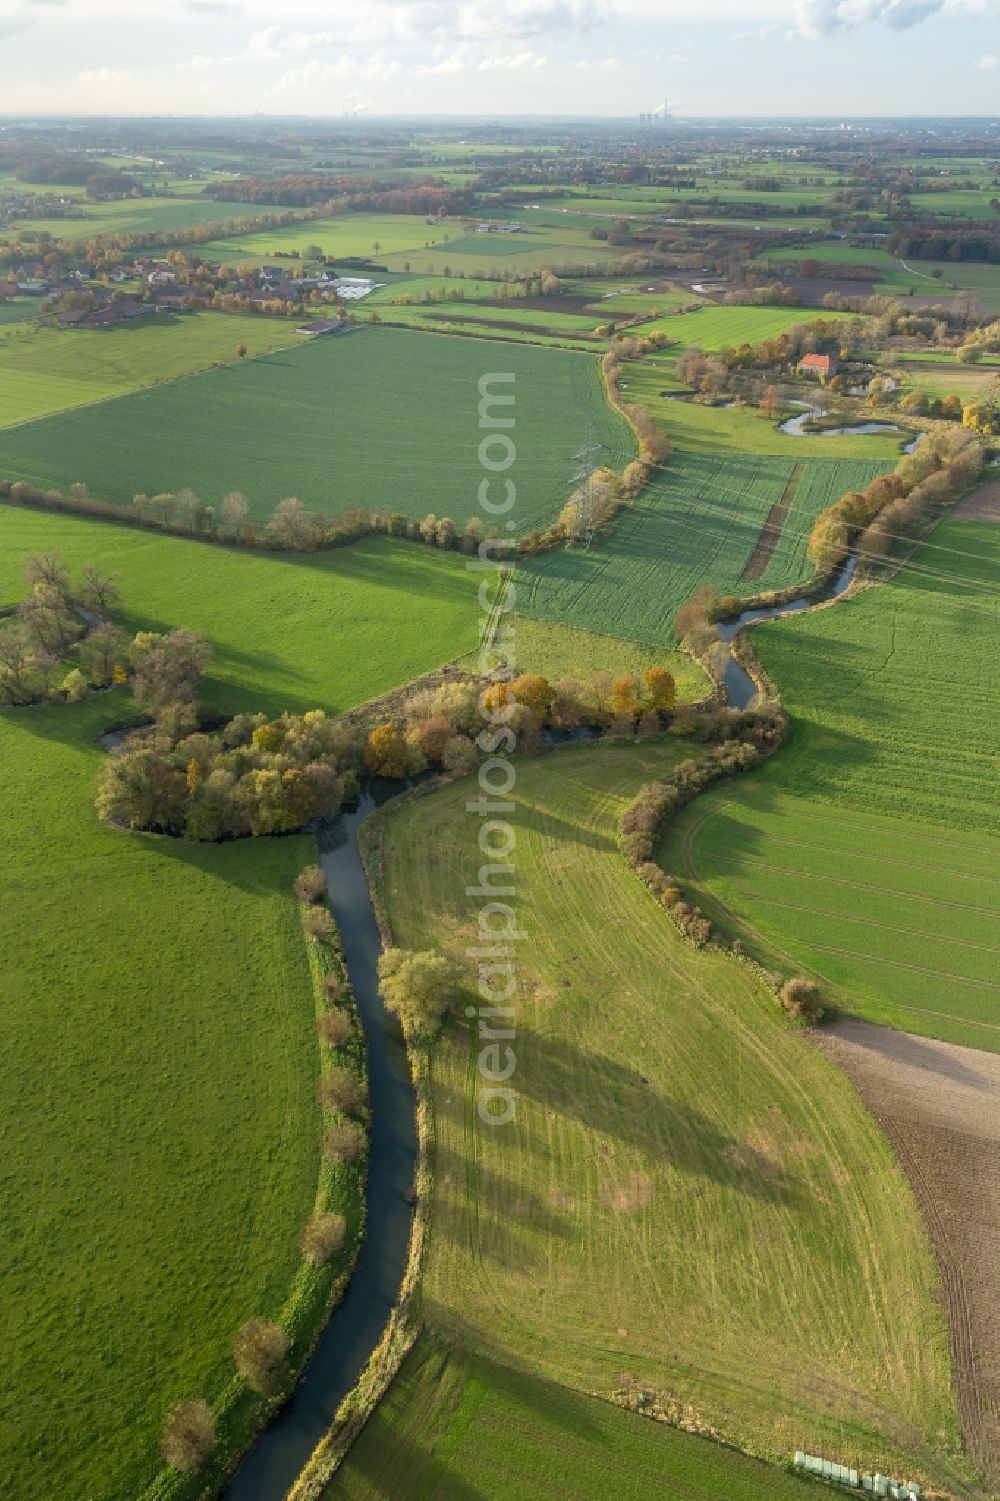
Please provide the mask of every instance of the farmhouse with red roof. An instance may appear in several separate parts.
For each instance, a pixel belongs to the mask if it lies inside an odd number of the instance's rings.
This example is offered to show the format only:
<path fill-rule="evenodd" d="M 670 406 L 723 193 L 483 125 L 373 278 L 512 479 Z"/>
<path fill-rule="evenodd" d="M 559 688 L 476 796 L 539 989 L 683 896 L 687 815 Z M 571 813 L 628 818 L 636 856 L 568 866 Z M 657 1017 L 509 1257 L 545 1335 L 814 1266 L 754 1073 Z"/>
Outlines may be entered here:
<path fill-rule="evenodd" d="M 797 366 L 800 373 L 815 376 L 825 380 L 836 374 L 837 366 L 837 360 L 835 356 L 827 354 L 808 353 L 802 357 Z"/>

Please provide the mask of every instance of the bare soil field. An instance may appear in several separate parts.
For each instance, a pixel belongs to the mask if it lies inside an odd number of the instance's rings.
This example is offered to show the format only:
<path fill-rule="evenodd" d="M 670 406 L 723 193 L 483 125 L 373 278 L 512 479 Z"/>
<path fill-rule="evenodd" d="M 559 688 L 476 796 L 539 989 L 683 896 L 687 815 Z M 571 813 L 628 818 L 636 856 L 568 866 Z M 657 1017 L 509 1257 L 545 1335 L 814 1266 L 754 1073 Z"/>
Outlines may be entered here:
<path fill-rule="evenodd" d="M 988 482 L 963 499 L 952 513 L 955 518 L 993 523 L 1000 522 L 1000 479 Z"/>
<path fill-rule="evenodd" d="M 873 279 L 863 279 L 787 276 L 779 276 L 781 283 L 788 286 L 800 296 L 804 305 L 819 307 L 823 296 L 831 292 L 850 299 L 864 299 L 873 295 L 875 283 Z"/>
<path fill-rule="evenodd" d="M 940 1266 L 950 1324 L 960 1419 L 968 1452 L 994 1491 L 1000 1483 L 1000 1056 L 918 1037 L 855 1020 L 842 1020 L 817 1033 L 821 1047 L 844 1069 L 885 1131 L 909 1179 L 925 1219 Z"/>

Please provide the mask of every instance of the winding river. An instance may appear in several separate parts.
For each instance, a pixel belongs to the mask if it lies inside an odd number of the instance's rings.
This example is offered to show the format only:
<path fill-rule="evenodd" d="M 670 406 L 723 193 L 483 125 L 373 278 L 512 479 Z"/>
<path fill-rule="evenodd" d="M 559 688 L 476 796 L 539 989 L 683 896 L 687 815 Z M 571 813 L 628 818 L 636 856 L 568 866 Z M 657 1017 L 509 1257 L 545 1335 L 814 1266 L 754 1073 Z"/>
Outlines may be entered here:
<path fill-rule="evenodd" d="M 340 1403 L 355 1384 L 382 1335 L 402 1282 L 409 1245 L 417 1145 L 414 1096 L 404 1045 L 397 1025 L 385 1010 L 377 991 L 377 961 L 382 946 L 358 845 L 358 827 L 365 817 L 397 790 L 386 782 L 366 784 L 356 806 L 319 831 L 320 862 L 327 879 L 330 905 L 340 932 L 346 966 L 365 1033 L 371 1110 L 371 1135 L 366 1195 L 367 1219 L 358 1261 L 343 1300 L 334 1311 L 289 1400 L 244 1457 L 222 1495 L 229 1501 L 282 1501 L 329 1427 Z M 842 593 L 851 581 L 858 559 L 852 555 L 820 595 L 773 607 L 747 610 L 719 626 L 720 636 L 728 643 L 746 623 L 796 612 Z M 728 700 L 733 707 L 744 708 L 757 693 L 752 679 L 732 657 L 724 674 Z M 103 735 L 101 745 L 111 753 L 120 748 L 129 731 Z M 546 740 L 589 738 L 588 730 L 561 735 L 552 731 Z"/>
<path fill-rule="evenodd" d="M 763 619 L 776 618 L 803 610 L 820 602 L 837 597 L 845 591 L 850 583 L 858 563 L 857 555 L 851 555 L 824 588 L 813 597 L 801 597 L 780 605 L 746 610 L 737 616 L 719 623 L 718 629 L 722 640 L 729 643 L 743 626 Z M 736 708 L 745 708 L 758 691 L 747 671 L 731 656 L 723 676 L 729 705 Z"/>

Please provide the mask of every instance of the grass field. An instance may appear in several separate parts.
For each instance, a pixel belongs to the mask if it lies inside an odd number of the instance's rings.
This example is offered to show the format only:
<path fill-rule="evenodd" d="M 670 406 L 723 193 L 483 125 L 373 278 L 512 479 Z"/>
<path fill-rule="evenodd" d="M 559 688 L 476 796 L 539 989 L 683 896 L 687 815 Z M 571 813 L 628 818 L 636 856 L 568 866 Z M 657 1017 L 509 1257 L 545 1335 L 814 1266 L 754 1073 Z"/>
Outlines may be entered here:
<path fill-rule="evenodd" d="M 540 673 L 554 682 L 564 676 L 588 678 L 599 672 L 640 675 L 653 666 L 664 666 L 674 675 L 680 700 L 693 700 L 711 693 L 711 683 L 699 665 L 684 653 L 672 648 L 646 646 L 593 631 L 579 629 L 549 620 L 539 620 L 516 614 L 510 622 L 514 635 L 518 660 L 521 670 Z"/>
<path fill-rule="evenodd" d="M 575 549 L 546 553 L 519 568 L 519 609 L 535 617 L 651 643 L 670 643 L 675 613 L 699 584 L 713 583 L 724 593 L 751 593 L 785 586 L 812 574 L 804 553 L 809 529 L 818 512 L 847 490 L 865 484 L 882 466 L 853 460 L 805 462 L 784 527 L 768 565 L 758 580 L 741 586 L 740 577 L 750 559 L 771 508 L 783 500 L 796 466 L 791 459 L 676 454 L 671 455 L 658 477 L 621 516 L 608 539 L 589 551 Z"/>
<path fill-rule="evenodd" d="M 397 329 L 360 327 L 346 336 L 316 340 L 286 351 L 0 433 L 0 473 L 48 488 L 83 480 L 99 495 L 127 505 L 135 492 L 155 493 L 190 485 L 204 500 L 216 504 L 232 488 L 245 492 L 256 515 L 268 515 L 278 500 L 289 494 L 330 515 L 355 505 L 419 518 L 431 510 L 461 523 L 479 510 L 478 490 L 486 472 L 480 462 L 479 380 L 495 372 L 514 375 L 517 459 L 507 475 L 517 487 L 516 526 L 519 533 L 552 520 L 574 487 L 585 443 L 599 444 L 596 461 L 620 467 L 634 454 L 634 438 L 626 423 L 606 402 L 596 358 L 586 354 L 508 345 L 500 352 L 476 340 Z M 494 394 L 510 394 L 510 383 L 493 383 Z M 489 455 L 495 463 L 505 455 L 494 448 Z"/>
<path fill-rule="evenodd" d="M 0 326 L 19 323 L 31 319 L 38 314 L 38 298 L 24 298 L 0 300 Z"/>
<path fill-rule="evenodd" d="M 588 226 L 568 215 L 555 226 L 537 224 L 523 235 L 475 234 L 452 239 L 449 243 L 410 253 L 400 251 L 378 257 L 392 270 L 406 270 L 408 262 L 413 271 L 440 275 L 447 264 L 453 271 L 460 269 L 470 276 L 522 276 L 536 274 L 545 267 L 600 265 L 620 259 L 620 248 L 590 239 Z"/>
<path fill-rule="evenodd" d="M 941 270 L 942 278 L 920 288 L 929 295 L 936 295 L 935 289 L 944 287 L 944 295 L 954 295 L 953 288 L 966 289 L 994 316 L 1000 316 L 1000 268 L 996 265 L 922 261 L 913 263 L 914 267 L 929 276 L 936 270 Z"/>
<path fill-rule="evenodd" d="M 640 784 L 665 772 L 688 751 L 670 742 L 568 748 L 518 762 L 516 789 L 518 954 L 515 1004 L 517 1119 L 506 1127 L 481 1128 L 476 1110 L 478 1039 L 464 1018 L 448 1024 L 432 1053 L 435 1186 L 422 1303 L 433 1333 L 459 1347 L 581 1391 L 607 1394 L 630 1384 L 762 1455 L 785 1460 L 796 1447 L 941 1480 L 956 1431 L 935 1269 L 907 1186 L 875 1124 L 834 1068 L 805 1042 L 744 965 L 688 945 L 617 853 L 613 833 L 618 812 Z M 408 948 L 443 947 L 468 974 L 477 918 L 465 892 L 481 859 L 466 804 L 471 783 L 461 782 L 388 811 L 380 869 L 394 939 Z M 392 1418 L 383 1449 L 391 1455 Z"/>
<path fill-rule="evenodd" d="M 373 279 L 381 285 L 365 299 L 361 306 L 366 309 L 373 305 L 381 307 L 400 295 L 408 295 L 418 300 L 427 292 L 439 298 L 448 291 L 460 291 L 469 302 L 488 301 L 500 290 L 496 282 L 456 276 L 444 276 L 408 275 L 404 273 L 372 273 Z M 512 293 L 519 289 L 520 284 L 514 284 L 510 289 Z M 455 304 L 437 304 L 453 307 Z M 461 312 L 461 303 L 456 309 Z"/>
<path fill-rule="evenodd" d="M 205 311 L 191 314 L 156 313 L 130 323 L 104 329 L 40 328 L 0 330 L 0 427 L 107 398 L 206 369 L 218 362 L 235 363 L 241 343 L 253 356 L 300 340 L 291 321 Z"/>
<path fill-rule="evenodd" d="M 17 220 L 5 237 L 12 241 L 34 242 L 40 232 L 68 242 L 85 241 L 100 236 L 166 231 L 222 221 L 255 211 L 252 206 L 222 202 L 198 196 L 190 197 L 158 197 L 81 204 L 78 215 Z"/>
<path fill-rule="evenodd" d="M 223 712 L 325 709 L 340 712 L 475 648 L 480 621 L 475 576 L 468 573 L 460 556 L 384 538 L 371 538 L 351 547 L 298 558 L 245 553 L 111 524 L 19 509 L 0 504 L 0 603 L 11 603 L 23 593 L 23 558 L 58 549 L 77 569 L 90 561 L 115 572 L 124 598 L 118 620 L 130 630 L 184 627 L 203 632 L 213 644 L 215 654 L 204 684 L 204 697 Z"/>
<path fill-rule="evenodd" d="M 388 1496 L 424 1501 L 518 1501 L 539 1496 L 571 1496 L 574 1501 L 605 1501 L 612 1495 L 642 1501 L 808 1501 L 814 1489 L 801 1480 L 712 1443 L 559 1386 L 503 1367 L 460 1349 L 443 1350 L 425 1336 L 376 1411 L 326 1495 L 328 1501 L 381 1501 Z"/>
<path fill-rule="evenodd" d="M 963 1045 L 1000 1050 L 997 929 L 1000 829 L 995 800 L 997 689 L 992 665 L 1000 578 L 1000 537 L 995 526 L 954 520 L 939 528 L 896 581 L 823 611 L 756 629 L 752 638 L 794 717 L 789 744 L 758 773 L 700 798 L 672 825 L 664 860 L 697 894 L 697 900 L 766 959 L 815 974 L 838 1006 L 857 1015 Z"/>
<path fill-rule="evenodd" d="M 310 856 L 311 842 L 299 839 L 194 847 L 123 833 L 98 824 L 92 812 L 99 732 L 123 707 L 115 695 L 75 707 L 64 705 L 0 712 L 0 748 L 6 791 L 2 809 L 0 986 L 4 996 L 0 1083 L 5 1147 L 0 1302 L 4 1360 L 0 1488 L 5 1496 L 134 1501 L 159 1467 L 158 1436 L 165 1411 L 182 1396 L 217 1397 L 232 1376 L 231 1345 L 235 1329 L 250 1316 L 278 1317 L 300 1264 L 296 1232 L 314 1204 L 319 1171 L 318 1068 L 311 983 L 291 881 Z"/>
<path fill-rule="evenodd" d="M 309 246 L 318 245 L 326 256 L 371 258 L 380 263 L 392 252 L 411 252 L 414 260 L 413 270 L 422 269 L 415 263 L 426 248 L 460 238 L 463 232 L 460 225 L 450 222 L 428 224 L 423 215 L 381 214 L 346 214 L 341 216 L 309 220 L 275 229 L 257 231 L 208 241 L 197 249 L 209 261 L 231 264 L 246 261 L 250 263 L 268 263 L 277 253 L 302 252 Z M 213 218 L 219 221 L 259 212 L 253 206 L 219 203 Z"/>
<path fill-rule="evenodd" d="M 696 346 L 712 352 L 726 347 L 737 347 L 744 343 L 756 344 L 763 340 L 776 337 L 794 325 L 814 320 L 819 317 L 836 319 L 845 316 L 812 309 L 704 305 L 696 311 L 672 315 L 636 325 L 628 330 L 630 336 L 642 337 L 656 331 L 664 332 L 671 341 L 685 347 Z"/>
<path fill-rule="evenodd" d="M 600 318 L 590 313 L 552 312 L 514 301 L 498 304 L 494 302 L 449 304 L 442 306 L 382 306 L 379 310 L 383 323 L 425 330 L 523 342 L 543 346 L 560 346 L 602 354 L 607 342 L 593 333 Z"/>
<path fill-rule="evenodd" d="M 997 388 L 1000 381 L 1000 358 L 986 358 L 976 365 L 967 365 L 957 362 L 953 355 L 930 352 L 899 354 L 894 352 L 890 361 L 911 387 L 935 396 L 943 396 L 955 392 L 966 401 Z"/>

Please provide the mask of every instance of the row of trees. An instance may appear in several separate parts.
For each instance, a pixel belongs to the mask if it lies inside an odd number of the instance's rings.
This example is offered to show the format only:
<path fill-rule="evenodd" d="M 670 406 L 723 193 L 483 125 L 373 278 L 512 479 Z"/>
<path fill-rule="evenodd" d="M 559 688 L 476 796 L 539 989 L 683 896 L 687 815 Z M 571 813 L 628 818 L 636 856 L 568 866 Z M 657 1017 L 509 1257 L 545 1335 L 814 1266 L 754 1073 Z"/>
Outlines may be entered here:
<path fill-rule="evenodd" d="M 845 554 L 852 536 L 860 533 L 857 546 L 862 555 L 877 558 L 886 556 L 896 539 L 912 537 L 939 508 L 960 495 L 982 471 L 983 446 L 971 431 L 943 428 L 924 435 L 914 452 L 902 456 L 893 473 L 875 478 L 864 491 L 849 491 L 817 518 L 809 538 L 808 556 L 820 573 L 830 570 Z"/>
<path fill-rule="evenodd" d="M 325 904 L 326 884 L 322 869 L 311 865 L 299 873 L 294 890 L 303 907 L 304 929 L 319 951 L 324 1007 L 318 1022 L 322 1059 L 319 1091 L 324 1120 L 323 1156 L 334 1166 L 337 1182 L 351 1181 L 353 1193 L 361 1194 L 357 1170 L 366 1150 L 365 1093 L 361 1075 L 351 1052 L 356 1027 L 345 1002 L 347 987 L 340 959 L 336 956 L 336 928 Z M 414 953 L 392 949 L 380 960 L 380 986 L 388 1007 L 399 1014 L 413 1034 L 432 1033 L 458 993 L 458 974 L 445 958 L 432 953 Z M 289 1384 L 289 1336 L 280 1323 L 255 1316 L 242 1324 L 234 1336 L 232 1351 L 235 1368 L 253 1391 L 270 1400 Z M 167 1466 L 181 1473 L 194 1473 L 208 1461 L 219 1441 L 215 1415 L 205 1398 L 189 1398 L 175 1404 L 166 1416 L 161 1433 L 161 1451 Z M 322 1268 L 342 1251 L 347 1236 L 344 1214 L 321 1208 L 310 1216 L 300 1230 L 299 1245 L 303 1259 L 311 1268 Z"/>

